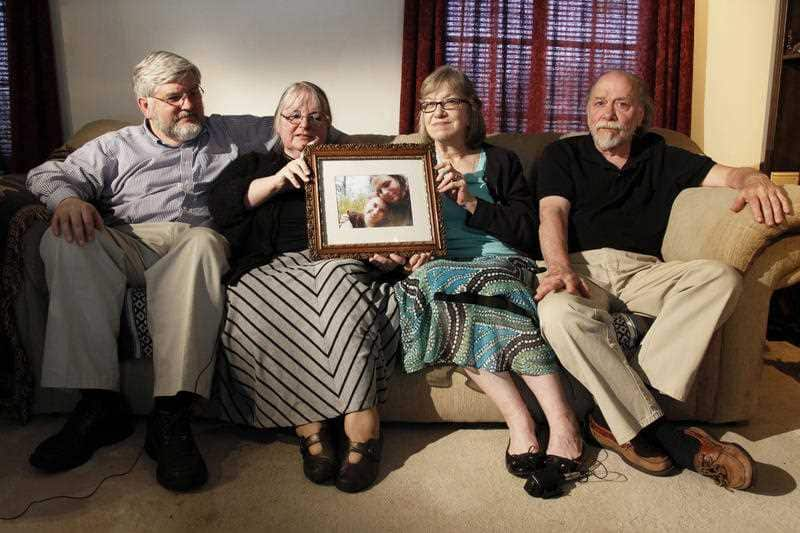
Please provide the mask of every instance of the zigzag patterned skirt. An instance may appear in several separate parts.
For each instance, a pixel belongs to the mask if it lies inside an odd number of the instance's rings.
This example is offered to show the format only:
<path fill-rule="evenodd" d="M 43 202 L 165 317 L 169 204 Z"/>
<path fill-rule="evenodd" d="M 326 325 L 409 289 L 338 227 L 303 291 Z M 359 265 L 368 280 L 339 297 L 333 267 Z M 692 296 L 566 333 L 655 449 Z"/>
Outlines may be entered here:
<path fill-rule="evenodd" d="M 360 261 L 338 259 L 313 261 L 307 252 L 282 254 L 265 266 L 255 268 L 243 276 L 237 285 L 227 288 L 228 308 L 221 338 L 225 356 L 218 358 L 215 397 L 221 407 L 223 417 L 235 423 L 267 428 L 295 426 L 365 409 L 384 401 L 399 345 L 398 315 L 390 284 L 376 281 L 373 270 Z"/>
<path fill-rule="evenodd" d="M 430 365 L 450 364 L 485 369 L 491 372 L 513 371 L 522 375 L 542 375 L 558 372 L 557 356 L 541 335 L 536 306 L 529 288 L 537 267 L 532 260 L 519 256 L 505 257 L 481 257 L 470 261 L 437 260 L 429 262 L 394 287 L 400 310 L 404 368 L 406 372 L 414 372 Z"/>

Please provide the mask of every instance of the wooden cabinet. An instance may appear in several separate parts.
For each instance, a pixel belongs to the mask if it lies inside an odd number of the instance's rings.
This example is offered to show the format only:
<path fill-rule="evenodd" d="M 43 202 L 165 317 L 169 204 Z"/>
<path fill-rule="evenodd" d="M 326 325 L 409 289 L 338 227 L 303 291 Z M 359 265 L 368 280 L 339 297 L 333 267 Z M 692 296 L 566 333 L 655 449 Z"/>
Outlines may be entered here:
<path fill-rule="evenodd" d="M 800 43 L 800 0 L 779 0 L 779 15 L 775 48 L 775 63 L 772 78 L 772 88 L 768 121 L 765 158 L 760 169 L 768 175 L 773 172 L 797 172 L 800 168 Z M 767 339 L 777 341 L 788 341 L 800 347 L 800 323 L 797 318 L 800 313 L 800 284 L 777 291 L 772 295 L 768 322 Z"/>
<path fill-rule="evenodd" d="M 779 18 L 775 48 L 775 62 L 772 80 L 772 87 L 768 120 L 765 159 L 761 166 L 761 170 L 766 173 L 777 171 L 800 171 L 800 0 L 779 0 Z"/>

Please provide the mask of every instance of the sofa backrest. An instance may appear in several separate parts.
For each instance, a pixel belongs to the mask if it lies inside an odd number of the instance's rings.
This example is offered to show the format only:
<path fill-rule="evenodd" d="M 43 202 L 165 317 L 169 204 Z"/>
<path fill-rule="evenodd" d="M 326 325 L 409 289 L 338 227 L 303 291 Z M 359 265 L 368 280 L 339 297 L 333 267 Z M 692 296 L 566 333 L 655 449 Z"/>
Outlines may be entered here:
<path fill-rule="evenodd" d="M 550 132 L 531 134 L 522 134 L 500 133 L 487 136 L 487 142 L 514 151 L 519 157 L 526 172 L 532 171 L 547 145 L 554 141 L 568 136 L 583 135 L 588 135 L 588 132 L 582 132 L 562 134 Z M 699 147 L 687 136 L 676 131 L 662 128 L 650 128 L 653 132 L 662 136 L 667 144 L 688 150 L 694 153 L 702 153 Z"/>
<path fill-rule="evenodd" d="M 63 160 L 71 153 L 87 142 L 104 134 L 134 124 L 130 122 L 110 119 L 102 119 L 87 123 L 67 139 L 65 143 L 53 151 L 50 155 L 48 159 L 54 160 Z"/>
<path fill-rule="evenodd" d="M 523 167 L 530 178 L 535 172 L 535 162 L 540 158 L 545 147 L 550 143 L 565 135 L 552 132 L 541 132 L 532 134 L 510 133 L 497 133 L 487 136 L 487 142 L 514 151 L 520 158 Z M 105 133 L 119 129 L 134 123 L 116 120 L 104 119 L 87 123 L 75 133 L 60 147 L 52 153 L 50 159 L 63 159 L 70 153 L 89 141 Z M 419 134 L 413 133 L 394 136 L 390 135 L 370 134 L 349 134 L 342 140 L 347 143 L 366 144 L 401 143 L 417 143 L 422 142 Z M 702 153 L 699 147 L 687 136 L 673 130 L 658 128 L 651 128 L 654 132 L 664 137 L 667 144 L 683 148 L 695 153 Z"/>

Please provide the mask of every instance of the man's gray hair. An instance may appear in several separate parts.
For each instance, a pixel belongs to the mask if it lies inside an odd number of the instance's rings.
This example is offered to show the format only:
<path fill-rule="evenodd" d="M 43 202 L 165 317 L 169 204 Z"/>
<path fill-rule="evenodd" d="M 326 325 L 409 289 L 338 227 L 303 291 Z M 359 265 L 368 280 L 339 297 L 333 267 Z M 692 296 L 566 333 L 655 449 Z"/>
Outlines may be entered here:
<path fill-rule="evenodd" d="M 647 85 L 642 78 L 628 71 L 613 69 L 604 73 L 594 81 L 587 96 L 587 106 L 589 105 L 592 94 L 597 83 L 600 79 L 608 74 L 618 74 L 624 76 L 629 82 L 633 88 L 634 96 L 644 110 L 644 114 L 641 125 L 637 129 L 637 133 L 641 134 L 652 126 L 652 122 L 654 113 L 654 103 Z"/>
<path fill-rule="evenodd" d="M 133 70 L 132 83 L 134 93 L 137 98 L 145 98 L 151 96 L 156 87 L 163 84 L 179 82 L 186 79 L 194 79 L 199 86 L 201 79 L 201 73 L 197 67 L 184 57 L 168 51 L 156 51 L 145 57 Z"/>

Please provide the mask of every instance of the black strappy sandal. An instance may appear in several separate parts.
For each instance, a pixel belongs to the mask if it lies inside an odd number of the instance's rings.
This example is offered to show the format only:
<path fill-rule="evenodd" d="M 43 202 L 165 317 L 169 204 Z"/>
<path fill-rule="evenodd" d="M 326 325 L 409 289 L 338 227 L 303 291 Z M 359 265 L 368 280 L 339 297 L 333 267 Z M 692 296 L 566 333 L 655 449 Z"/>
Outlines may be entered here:
<path fill-rule="evenodd" d="M 317 484 L 324 484 L 332 481 L 335 477 L 339 466 L 337 458 L 336 448 L 328 425 L 323 425 L 319 432 L 306 437 L 300 437 L 300 449 L 303 460 L 303 470 L 306 477 L 311 481 Z M 323 450 L 318 454 L 311 454 L 308 449 L 315 444 L 320 444 Z"/>
<path fill-rule="evenodd" d="M 371 439 L 365 442 L 355 442 L 348 440 L 347 448 L 336 479 L 336 487 L 341 491 L 353 493 L 361 491 L 372 485 L 377 478 L 382 452 L 382 436 L 377 439 Z M 347 460 L 347 455 L 351 452 L 359 453 L 363 458 L 357 463 L 352 463 Z"/>

